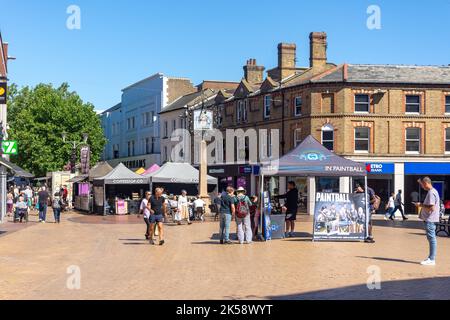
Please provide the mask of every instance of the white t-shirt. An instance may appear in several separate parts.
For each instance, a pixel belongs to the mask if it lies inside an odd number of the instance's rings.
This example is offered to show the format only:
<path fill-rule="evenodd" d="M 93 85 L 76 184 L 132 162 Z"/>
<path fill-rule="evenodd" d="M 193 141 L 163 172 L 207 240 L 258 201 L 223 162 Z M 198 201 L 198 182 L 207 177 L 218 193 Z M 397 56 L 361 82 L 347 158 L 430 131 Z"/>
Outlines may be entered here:
<path fill-rule="evenodd" d="M 389 206 L 387 207 L 391 208 L 395 208 L 395 200 L 393 196 L 392 195 L 389 199 Z"/>
<path fill-rule="evenodd" d="M 196 199 L 194 202 L 194 207 L 197 208 L 203 208 L 205 204 L 205 202 L 201 199 Z"/>
<path fill-rule="evenodd" d="M 140 210 L 143 210 L 143 213 L 145 218 L 149 218 L 150 216 L 150 211 L 147 206 L 148 205 L 148 201 L 147 199 L 143 199 L 141 203 Z"/>

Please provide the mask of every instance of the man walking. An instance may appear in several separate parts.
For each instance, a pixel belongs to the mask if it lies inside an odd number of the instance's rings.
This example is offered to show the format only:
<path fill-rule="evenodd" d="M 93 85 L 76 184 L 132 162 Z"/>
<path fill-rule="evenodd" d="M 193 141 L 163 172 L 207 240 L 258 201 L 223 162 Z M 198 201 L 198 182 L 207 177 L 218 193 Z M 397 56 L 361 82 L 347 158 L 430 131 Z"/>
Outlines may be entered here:
<path fill-rule="evenodd" d="M 153 237 L 155 228 L 155 224 L 157 225 L 159 232 L 159 245 L 163 246 L 165 242 L 164 239 L 164 235 L 163 224 L 167 211 L 167 204 L 164 197 L 162 195 L 164 191 L 160 188 L 155 189 L 155 195 L 151 196 L 149 200 L 150 220 L 150 244 L 152 245 L 154 244 Z"/>
<path fill-rule="evenodd" d="M 288 191 L 285 195 L 281 195 L 276 197 L 278 199 L 286 199 L 286 237 L 293 237 L 295 229 L 295 223 L 298 210 L 298 205 L 299 193 L 297 188 L 295 182 L 291 181 L 288 184 Z"/>
<path fill-rule="evenodd" d="M 396 213 L 398 209 L 402 215 L 404 221 L 408 220 L 409 219 L 405 216 L 403 208 L 404 204 L 402 200 L 402 190 L 399 190 L 395 198 L 394 205 L 395 203 L 395 207 L 394 210 L 391 214 L 390 218 L 391 220 L 395 220 L 395 213 Z"/>
<path fill-rule="evenodd" d="M 436 223 L 438 223 L 440 219 L 440 197 L 438 191 L 432 186 L 432 180 L 428 177 L 426 177 L 421 180 L 419 179 L 418 181 L 422 188 L 427 191 L 427 195 L 425 199 L 423 204 L 419 203 L 414 204 L 418 207 L 422 207 L 419 218 L 424 221 L 427 237 L 429 244 L 429 257 L 425 260 L 421 262 L 421 265 L 428 266 L 434 266 L 436 263 L 437 246 L 436 231 Z"/>
<path fill-rule="evenodd" d="M 39 217 L 39 222 L 44 223 L 46 222 L 46 216 L 48 203 L 49 195 L 47 191 L 45 186 L 43 186 L 38 194 Z"/>
<path fill-rule="evenodd" d="M 220 244 L 232 244 L 229 237 L 231 221 L 235 214 L 235 209 L 234 188 L 232 187 L 228 187 L 226 192 L 221 196 L 220 215 Z"/>

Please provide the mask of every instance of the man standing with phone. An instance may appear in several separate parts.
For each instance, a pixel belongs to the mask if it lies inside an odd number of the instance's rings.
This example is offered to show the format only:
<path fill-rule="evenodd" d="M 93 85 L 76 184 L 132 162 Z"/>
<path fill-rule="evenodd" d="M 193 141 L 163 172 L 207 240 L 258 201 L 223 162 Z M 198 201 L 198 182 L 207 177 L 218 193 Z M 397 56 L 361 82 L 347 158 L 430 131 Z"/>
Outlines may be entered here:
<path fill-rule="evenodd" d="M 428 192 L 423 204 L 419 203 L 415 203 L 416 207 L 422 207 L 422 209 L 419 216 L 421 220 L 423 220 L 425 224 L 428 243 L 429 241 L 430 253 L 428 259 L 421 262 L 421 265 L 428 266 L 435 266 L 436 262 L 437 247 L 436 230 L 436 223 L 438 223 L 440 219 L 440 197 L 438 191 L 433 187 L 432 180 L 428 177 L 422 178 L 424 179 L 419 179 L 418 182 L 424 190 Z"/>

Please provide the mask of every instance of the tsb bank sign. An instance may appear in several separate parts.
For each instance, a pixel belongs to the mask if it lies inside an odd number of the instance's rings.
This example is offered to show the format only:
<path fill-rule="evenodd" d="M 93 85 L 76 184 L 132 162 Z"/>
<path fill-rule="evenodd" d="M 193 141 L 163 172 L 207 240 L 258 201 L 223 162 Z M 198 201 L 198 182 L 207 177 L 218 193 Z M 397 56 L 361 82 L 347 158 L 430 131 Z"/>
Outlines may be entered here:
<path fill-rule="evenodd" d="M 394 174 L 395 170 L 394 164 L 392 163 L 367 163 L 366 165 L 366 169 L 368 174 Z"/>

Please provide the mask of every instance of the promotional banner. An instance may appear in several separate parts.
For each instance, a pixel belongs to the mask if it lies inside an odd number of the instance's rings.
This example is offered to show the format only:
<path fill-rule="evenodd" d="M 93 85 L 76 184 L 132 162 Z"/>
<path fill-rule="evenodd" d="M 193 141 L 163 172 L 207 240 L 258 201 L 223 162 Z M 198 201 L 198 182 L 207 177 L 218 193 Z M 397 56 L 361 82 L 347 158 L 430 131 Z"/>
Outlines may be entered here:
<path fill-rule="evenodd" d="M 316 193 L 314 220 L 314 234 L 313 239 L 317 241 L 356 241 L 365 239 L 366 217 L 366 205 L 364 193 L 355 194 L 341 193 Z"/>
<path fill-rule="evenodd" d="M 90 150 L 89 146 L 83 146 L 81 149 L 80 154 L 81 160 L 80 158 L 81 168 L 81 174 L 87 175 L 88 173 L 89 175 L 90 163 Z"/>

